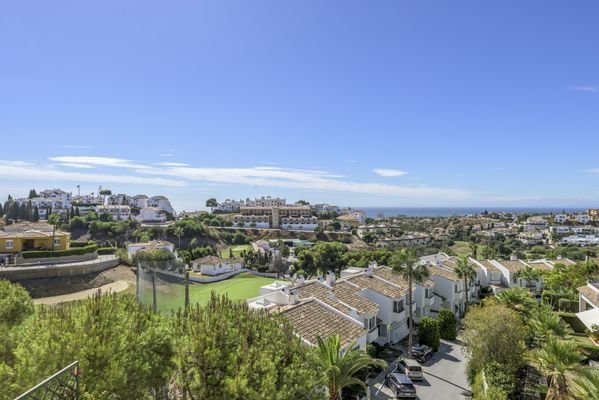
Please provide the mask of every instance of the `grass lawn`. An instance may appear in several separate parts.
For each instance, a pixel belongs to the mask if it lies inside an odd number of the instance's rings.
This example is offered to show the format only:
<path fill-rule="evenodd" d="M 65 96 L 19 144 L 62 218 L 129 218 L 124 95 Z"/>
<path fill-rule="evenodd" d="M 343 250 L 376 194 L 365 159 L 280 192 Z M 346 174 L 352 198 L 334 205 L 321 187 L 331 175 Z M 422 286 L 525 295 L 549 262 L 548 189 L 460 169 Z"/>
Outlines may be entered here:
<path fill-rule="evenodd" d="M 220 282 L 205 284 L 191 284 L 189 289 L 190 303 L 206 304 L 209 301 L 212 291 L 219 295 L 226 294 L 230 299 L 242 301 L 259 295 L 259 287 L 272 283 L 275 279 L 255 276 L 249 273 L 242 273 L 234 277 Z M 168 311 L 177 309 L 184 306 L 184 285 L 180 284 L 162 284 L 157 287 L 157 298 L 158 308 L 162 311 Z M 151 284 L 147 284 L 142 294 L 143 301 L 147 304 L 152 304 L 152 291 Z"/>
<path fill-rule="evenodd" d="M 471 250 L 469 246 L 469 243 L 464 241 L 455 241 L 453 246 L 451 246 L 451 248 L 457 255 L 462 256 L 464 255 L 469 256 L 471 255 Z"/>
<path fill-rule="evenodd" d="M 251 251 L 253 247 L 249 244 L 245 244 L 247 245 L 233 245 L 222 250 L 221 252 L 222 258 L 229 258 L 230 254 L 230 249 L 232 250 L 234 258 L 235 257 L 239 257 L 242 251 Z"/>

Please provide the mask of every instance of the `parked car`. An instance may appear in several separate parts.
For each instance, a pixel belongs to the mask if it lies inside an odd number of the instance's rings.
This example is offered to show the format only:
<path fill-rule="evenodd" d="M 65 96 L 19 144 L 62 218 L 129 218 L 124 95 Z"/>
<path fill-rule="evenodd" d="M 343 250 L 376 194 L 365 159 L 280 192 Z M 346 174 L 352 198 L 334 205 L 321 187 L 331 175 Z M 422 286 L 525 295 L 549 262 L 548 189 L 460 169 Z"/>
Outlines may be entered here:
<path fill-rule="evenodd" d="M 412 354 L 413 358 L 417 360 L 420 363 L 424 363 L 430 359 L 433 355 L 433 351 L 432 348 L 426 345 L 414 345 L 412 348 Z"/>
<path fill-rule="evenodd" d="M 399 372 L 407 375 L 411 380 L 415 381 L 419 381 L 424 379 L 423 371 L 421 366 L 414 365 L 407 360 L 403 359 L 397 363 L 397 368 Z"/>
<path fill-rule="evenodd" d="M 416 390 L 414 385 L 410 378 L 405 374 L 397 372 L 392 372 L 385 377 L 385 384 L 390 388 L 393 393 L 395 398 L 406 399 L 416 399 Z"/>

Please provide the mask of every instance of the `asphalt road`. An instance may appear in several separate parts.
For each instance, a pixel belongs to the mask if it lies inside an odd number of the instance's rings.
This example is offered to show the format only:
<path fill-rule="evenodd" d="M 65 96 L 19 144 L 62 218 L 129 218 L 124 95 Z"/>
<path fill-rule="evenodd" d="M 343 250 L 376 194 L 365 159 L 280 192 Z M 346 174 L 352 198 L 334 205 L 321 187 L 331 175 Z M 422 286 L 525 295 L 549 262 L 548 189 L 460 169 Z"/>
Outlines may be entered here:
<path fill-rule="evenodd" d="M 461 346 L 457 343 L 442 341 L 440 349 L 432 358 L 422 365 L 425 378 L 422 382 L 414 382 L 419 400 L 459 400 L 469 398 L 470 394 L 466 376 L 466 359 Z M 389 388 L 383 385 L 384 374 L 380 374 L 373 388 L 371 385 L 371 399 L 382 400 L 393 399 L 392 393 Z"/>

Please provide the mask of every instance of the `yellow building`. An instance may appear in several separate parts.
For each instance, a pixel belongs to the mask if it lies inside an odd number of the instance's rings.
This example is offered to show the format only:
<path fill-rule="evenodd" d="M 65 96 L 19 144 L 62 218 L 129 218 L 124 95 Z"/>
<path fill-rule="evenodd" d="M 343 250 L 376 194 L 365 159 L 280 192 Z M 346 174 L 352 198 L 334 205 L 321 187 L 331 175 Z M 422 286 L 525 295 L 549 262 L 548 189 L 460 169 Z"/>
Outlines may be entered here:
<path fill-rule="evenodd" d="M 54 250 L 68 250 L 70 247 L 70 233 L 60 231 L 56 231 L 54 237 L 54 246 L 52 244 L 52 232 L 32 230 L 17 232 L 4 232 L 0 231 L 0 253 L 17 253 L 22 251 L 41 250 L 50 250 L 54 247 Z"/>

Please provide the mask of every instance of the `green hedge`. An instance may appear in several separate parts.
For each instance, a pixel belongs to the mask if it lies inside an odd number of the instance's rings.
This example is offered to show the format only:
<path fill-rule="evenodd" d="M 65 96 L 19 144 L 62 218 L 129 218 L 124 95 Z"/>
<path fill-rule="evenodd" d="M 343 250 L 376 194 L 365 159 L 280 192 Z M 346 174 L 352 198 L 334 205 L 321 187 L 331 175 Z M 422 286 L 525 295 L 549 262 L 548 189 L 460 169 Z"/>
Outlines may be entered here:
<path fill-rule="evenodd" d="M 86 247 L 97 243 L 93 242 L 95 241 L 81 242 L 72 241 L 70 245 L 71 248 L 79 248 Z"/>
<path fill-rule="evenodd" d="M 28 251 L 20 253 L 24 259 L 44 258 L 55 257 L 60 257 L 76 255 L 81 255 L 95 252 L 98 248 L 97 244 L 94 244 L 83 247 L 78 247 L 67 250 L 58 250 L 53 252 L 49 250 L 39 251 Z"/>
<path fill-rule="evenodd" d="M 113 247 L 105 247 L 103 248 L 98 248 L 97 253 L 99 255 L 104 255 L 115 254 L 117 250 L 117 248 Z"/>
<path fill-rule="evenodd" d="M 586 327 L 575 314 L 571 313 L 569 313 L 559 312 L 558 315 L 573 329 L 575 333 L 583 334 L 585 333 L 587 328 Z"/>

